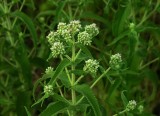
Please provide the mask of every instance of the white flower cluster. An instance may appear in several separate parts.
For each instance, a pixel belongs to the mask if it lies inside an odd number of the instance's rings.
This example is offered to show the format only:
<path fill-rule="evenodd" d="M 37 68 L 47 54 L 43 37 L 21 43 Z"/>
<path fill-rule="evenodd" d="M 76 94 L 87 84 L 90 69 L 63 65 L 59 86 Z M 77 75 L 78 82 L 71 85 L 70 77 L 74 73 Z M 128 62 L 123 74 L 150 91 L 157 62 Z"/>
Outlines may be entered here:
<path fill-rule="evenodd" d="M 70 30 L 70 31 L 72 34 L 73 35 L 80 31 L 81 27 L 82 29 L 80 22 L 81 21 L 75 20 L 73 21 L 71 21 L 69 25 L 68 23 L 68 26 Z"/>
<path fill-rule="evenodd" d="M 84 45 L 90 45 L 92 41 L 90 40 L 92 39 L 90 35 L 85 31 L 84 32 L 80 32 L 78 35 L 78 43 L 82 43 Z"/>
<path fill-rule="evenodd" d="M 85 31 L 90 34 L 90 36 L 94 37 L 94 36 L 98 35 L 99 32 L 98 28 L 97 28 L 95 23 L 94 23 L 90 25 L 86 25 L 85 27 Z"/>
<path fill-rule="evenodd" d="M 55 32 L 51 31 L 47 37 L 48 41 L 50 45 L 54 44 L 54 42 L 60 41 L 60 36 L 58 32 Z"/>
<path fill-rule="evenodd" d="M 55 59 L 58 55 L 61 55 L 65 53 L 65 49 L 63 43 L 59 42 L 55 42 L 50 49 L 51 49 L 52 53 L 52 55 Z"/>
<path fill-rule="evenodd" d="M 78 43 L 80 43 L 84 45 L 91 45 L 92 39 L 94 37 L 97 35 L 98 35 L 99 31 L 97 27 L 96 28 L 96 24 L 92 23 L 94 24 L 88 25 L 85 26 L 85 31 L 79 33 L 78 36 Z"/>
<path fill-rule="evenodd" d="M 117 53 L 117 54 L 111 56 L 109 64 L 110 64 L 110 67 L 116 70 L 119 70 L 121 68 L 122 64 L 121 54 Z"/>
<path fill-rule="evenodd" d="M 99 62 L 96 60 L 90 59 L 84 62 L 86 63 L 83 69 L 85 71 L 91 73 L 96 73 L 98 69 L 99 65 Z"/>
<path fill-rule="evenodd" d="M 76 20 L 71 21 L 69 24 L 68 24 L 61 22 L 58 24 L 57 31 L 53 32 L 52 30 L 47 37 L 49 44 L 51 45 L 51 49 L 53 57 L 57 57 L 59 55 L 63 55 L 65 52 L 65 46 L 64 48 L 65 43 L 71 43 L 71 44 L 77 42 L 75 43 L 79 43 L 85 45 L 90 45 L 92 41 L 92 38 L 98 34 L 99 32 L 98 27 L 97 29 L 96 24 L 86 25 L 83 29 L 80 23 L 80 21 Z M 73 41 L 74 39 L 74 42 Z"/>
<path fill-rule="evenodd" d="M 53 68 L 51 67 L 47 67 L 47 69 L 45 71 L 46 74 L 48 74 L 52 72 L 53 70 Z"/>
<path fill-rule="evenodd" d="M 128 111 L 133 110 L 135 109 L 137 104 L 135 100 L 130 100 L 126 107 L 127 112 Z"/>
<path fill-rule="evenodd" d="M 53 86 L 51 85 L 45 85 L 44 88 L 44 93 L 48 95 L 52 94 L 53 90 Z"/>

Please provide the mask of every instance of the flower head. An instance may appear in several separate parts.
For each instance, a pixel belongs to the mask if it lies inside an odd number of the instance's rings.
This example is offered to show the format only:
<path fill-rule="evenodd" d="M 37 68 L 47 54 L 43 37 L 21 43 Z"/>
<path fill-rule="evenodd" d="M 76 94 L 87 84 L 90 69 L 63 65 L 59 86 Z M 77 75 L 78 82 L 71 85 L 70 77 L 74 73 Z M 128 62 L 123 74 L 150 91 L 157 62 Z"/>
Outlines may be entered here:
<path fill-rule="evenodd" d="M 47 69 L 45 71 L 46 74 L 48 74 L 52 72 L 53 70 L 53 68 L 51 67 L 47 67 Z"/>
<path fill-rule="evenodd" d="M 137 104 L 135 100 L 130 100 L 126 107 L 127 112 L 128 111 L 133 110 L 135 109 Z"/>
<path fill-rule="evenodd" d="M 52 94 L 53 90 L 53 86 L 51 85 L 45 85 L 44 88 L 44 93 L 48 95 Z"/>
<path fill-rule="evenodd" d="M 67 30 L 63 30 L 61 34 L 63 38 L 64 38 L 66 42 L 69 42 L 72 38 L 71 34 L 70 34 L 69 30 L 65 29 Z"/>
<path fill-rule="evenodd" d="M 99 32 L 99 31 L 95 23 L 94 23 L 90 25 L 86 25 L 85 27 L 85 31 L 89 34 L 91 34 L 89 35 L 93 37 L 96 36 Z"/>
<path fill-rule="evenodd" d="M 91 59 L 88 60 L 84 62 L 86 63 L 83 69 L 84 71 L 92 73 L 96 73 L 98 69 L 99 65 L 99 62 L 95 60 Z"/>
<path fill-rule="evenodd" d="M 82 43 L 84 45 L 90 45 L 92 41 L 90 40 L 92 39 L 90 35 L 85 31 L 81 32 L 78 34 L 78 43 Z"/>
<path fill-rule="evenodd" d="M 48 41 L 50 44 L 51 45 L 56 41 L 60 41 L 60 34 L 57 32 L 55 32 L 51 31 L 47 37 Z"/>
<path fill-rule="evenodd" d="M 74 20 L 72 21 L 68 24 L 68 28 L 70 31 L 72 35 L 73 35 L 80 31 L 81 27 L 80 21 L 78 20 Z"/>
<path fill-rule="evenodd" d="M 117 54 L 111 56 L 109 64 L 110 64 L 110 67 L 116 70 L 119 70 L 121 68 L 122 64 L 121 54 L 117 53 Z"/>
<path fill-rule="evenodd" d="M 60 34 L 65 30 L 67 29 L 67 24 L 62 22 L 61 21 L 58 25 L 57 30 Z"/>
<path fill-rule="evenodd" d="M 58 57 L 56 56 L 61 55 L 65 53 L 65 49 L 63 43 L 59 42 L 55 42 L 50 49 L 51 49 L 52 53 L 53 58 L 54 57 Z"/>

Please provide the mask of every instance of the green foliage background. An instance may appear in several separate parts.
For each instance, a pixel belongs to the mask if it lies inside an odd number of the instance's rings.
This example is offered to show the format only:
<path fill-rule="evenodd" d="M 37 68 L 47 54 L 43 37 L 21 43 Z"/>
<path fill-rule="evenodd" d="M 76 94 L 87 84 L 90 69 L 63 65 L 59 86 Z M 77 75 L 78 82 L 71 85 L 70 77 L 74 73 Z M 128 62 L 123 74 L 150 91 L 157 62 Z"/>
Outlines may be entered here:
<path fill-rule="evenodd" d="M 88 47 L 94 57 L 100 60 L 102 66 L 107 68 L 109 64 L 108 64 L 111 54 L 121 53 L 124 61 L 125 61 L 124 67 L 128 68 L 120 76 L 118 73 L 110 72 L 109 77 L 103 79 L 93 88 L 94 93 L 102 107 L 102 114 L 110 116 L 123 109 L 124 94 L 128 100 L 133 99 L 141 102 L 139 103 L 144 105 L 144 112 L 140 115 L 145 116 L 152 116 L 160 114 L 158 109 L 160 105 L 160 61 L 159 63 L 160 54 L 160 2 L 155 0 L 108 0 L 0 0 L 0 115 L 5 116 L 23 116 L 27 115 L 25 108 L 33 115 L 37 115 L 44 110 L 48 103 L 44 102 L 43 106 L 37 105 L 31 108 L 31 106 L 34 102 L 32 94 L 33 87 L 37 79 L 41 78 L 47 66 L 51 66 L 56 67 L 58 59 L 52 60 L 53 61 L 47 60 L 50 54 L 49 46 L 46 37 L 51 30 L 56 30 L 58 22 L 68 22 L 71 20 L 80 20 L 83 25 L 92 23 L 96 23 L 101 33 L 94 39 L 92 46 Z M 130 33 L 129 26 L 130 23 L 135 23 L 137 35 L 136 37 Z M 40 96 L 42 88 L 38 88 L 35 95 Z M 120 78 L 123 78 L 122 83 Z"/>

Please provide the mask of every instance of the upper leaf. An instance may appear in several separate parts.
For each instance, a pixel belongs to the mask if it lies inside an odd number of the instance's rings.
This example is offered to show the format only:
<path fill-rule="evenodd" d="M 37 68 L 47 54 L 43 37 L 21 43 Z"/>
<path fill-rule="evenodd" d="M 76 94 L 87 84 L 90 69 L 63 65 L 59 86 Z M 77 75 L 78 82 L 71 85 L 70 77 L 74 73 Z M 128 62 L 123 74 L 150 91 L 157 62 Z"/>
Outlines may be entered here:
<path fill-rule="evenodd" d="M 97 100 L 95 96 L 94 95 L 94 94 L 88 85 L 77 85 L 73 87 L 73 89 L 82 94 L 83 94 L 84 97 L 86 97 L 90 105 L 91 105 L 94 112 L 95 116 L 101 116 L 101 113 L 99 105 Z"/>

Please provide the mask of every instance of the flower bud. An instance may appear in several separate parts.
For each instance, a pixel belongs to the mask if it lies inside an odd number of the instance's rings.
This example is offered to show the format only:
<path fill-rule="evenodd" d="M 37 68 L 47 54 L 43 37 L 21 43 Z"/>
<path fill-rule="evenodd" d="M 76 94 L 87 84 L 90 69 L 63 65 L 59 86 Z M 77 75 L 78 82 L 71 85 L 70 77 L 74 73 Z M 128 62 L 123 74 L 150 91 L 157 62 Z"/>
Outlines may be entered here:
<path fill-rule="evenodd" d="M 134 23 L 130 23 L 129 28 L 132 30 L 136 29 L 135 28 L 135 24 Z"/>

